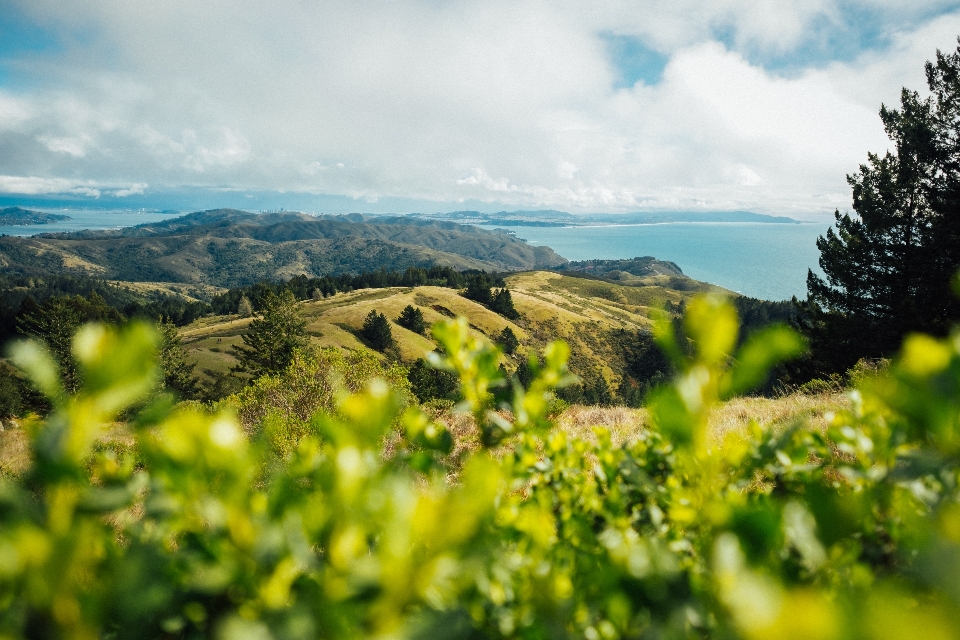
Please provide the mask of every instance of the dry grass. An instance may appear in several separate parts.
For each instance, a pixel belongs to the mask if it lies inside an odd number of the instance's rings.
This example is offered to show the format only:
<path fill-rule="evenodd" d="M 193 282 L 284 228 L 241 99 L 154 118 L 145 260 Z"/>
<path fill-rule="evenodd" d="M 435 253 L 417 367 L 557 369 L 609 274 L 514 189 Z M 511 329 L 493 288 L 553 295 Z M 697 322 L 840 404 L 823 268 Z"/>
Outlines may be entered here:
<path fill-rule="evenodd" d="M 7 420 L 4 425 L 4 430 L 0 432 L 0 477 L 18 477 L 29 469 L 31 462 L 30 443 L 27 435 L 19 423 L 13 420 Z"/>

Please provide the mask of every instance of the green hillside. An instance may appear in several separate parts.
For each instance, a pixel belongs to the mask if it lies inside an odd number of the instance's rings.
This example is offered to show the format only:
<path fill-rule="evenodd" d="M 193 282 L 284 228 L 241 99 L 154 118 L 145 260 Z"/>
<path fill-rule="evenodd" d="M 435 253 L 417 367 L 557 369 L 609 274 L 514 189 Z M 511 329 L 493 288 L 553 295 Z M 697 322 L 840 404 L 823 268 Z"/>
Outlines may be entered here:
<path fill-rule="evenodd" d="M 507 234 L 446 222 L 400 218 L 366 218 L 362 216 L 315 217 L 297 213 L 255 214 L 228 209 L 196 213 L 160 223 L 116 230 L 47 234 L 31 237 L 0 237 L 0 268 L 9 275 L 84 274 L 115 280 L 187 283 L 230 287 L 305 274 L 309 276 L 440 265 L 463 269 L 499 271 L 557 267 L 567 261 L 547 247 L 533 247 Z"/>

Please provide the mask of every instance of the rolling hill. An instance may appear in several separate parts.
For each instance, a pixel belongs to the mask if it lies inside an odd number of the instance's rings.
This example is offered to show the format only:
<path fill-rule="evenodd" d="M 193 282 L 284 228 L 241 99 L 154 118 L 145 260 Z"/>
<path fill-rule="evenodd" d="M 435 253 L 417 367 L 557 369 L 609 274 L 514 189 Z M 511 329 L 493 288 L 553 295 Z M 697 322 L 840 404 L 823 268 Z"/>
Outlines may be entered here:
<path fill-rule="evenodd" d="M 643 286 L 628 286 L 574 274 L 566 275 L 542 270 L 512 274 L 505 279 L 521 318 L 511 321 L 460 295 L 456 290 L 432 286 L 380 289 L 365 289 L 339 294 L 322 300 L 301 302 L 300 306 L 313 344 L 351 349 L 366 348 L 356 334 L 372 308 L 394 321 L 407 304 L 420 308 L 428 324 L 459 315 L 467 317 L 472 330 L 492 339 L 506 327 L 510 327 L 522 344 L 517 354 L 505 362 L 508 369 L 514 368 L 530 349 L 539 349 L 553 339 L 567 340 L 571 350 L 570 369 L 581 375 L 600 375 L 615 389 L 623 373 L 624 359 L 616 333 L 622 330 L 630 332 L 650 327 L 653 310 L 678 305 L 697 293 L 712 291 L 733 295 L 717 287 L 684 278 L 686 285 L 681 291 L 653 281 Z M 236 363 L 230 347 L 243 343 L 241 337 L 252 319 L 235 316 L 216 316 L 201 319 L 181 331 L 190 357 L 198 366 L 198 371 L 225 373 Z M 433 340 L 402 328 L 392 321 L 391 328 L 397 344 L 396 355 L 408 364 L 434 348 Z"/>
<path fill-rule="evenodd" d="M 211 285 L 224 287 L 239 286 L 266 279 L 280 279 L 303 273 L 309 276 L 437 265 L 492 271 L 506 271 L 558 267 L 567 261 L 547 247 L 533 247 L 507 234 L 446 222 L 402 217 L 326 216 L 318 217 L 295 213 L 256 214 L 233 210 L 214 210 L 194 213 L 163 222 L 122 229 L 37 235 L 32 237 L 0 237 L 0 269 L 11 275 L 85 274 L 114 280 L 167 282 Z"/>

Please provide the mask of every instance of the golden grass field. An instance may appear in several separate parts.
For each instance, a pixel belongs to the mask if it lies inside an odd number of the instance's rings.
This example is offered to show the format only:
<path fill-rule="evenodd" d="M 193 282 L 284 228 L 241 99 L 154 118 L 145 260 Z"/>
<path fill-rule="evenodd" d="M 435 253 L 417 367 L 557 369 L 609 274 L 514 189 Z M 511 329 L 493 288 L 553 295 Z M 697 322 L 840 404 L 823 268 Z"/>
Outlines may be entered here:
<path fill-rule="evenodd" d="M 513 274 L 506 279 L 521 319 L 512 322 L 461 296 L 456 290 L 431 286 L 360 290 L 340 294 L 321 300 L 300 302 L 300 308 L 313 344 L 350 349 L 364 348 L 357 334 L 367 314 L 374 309 L 394 321 L 406 305 L 420 308 L 428 325 L 459 314 L 467 318 L 473 331 L 492 339 L 506 327 L 510 327 L 521 343 L 519 358 L 529 349 L 539 349 L 552 339 L 566 340 L 571 350 L 571 366 L 575 371 L 594 370 L 600 372 L 614 389 L 619 384 L 618 355 L 602 337 L 604 331 L 619 329 L 634 330 L 649 326 L 654 312 L 668 303 L 677 304 L 700 292 L 725 290 L 684 278 L 682 290 L 669 288 L 670 278 L 652 278 L 643 286 L 631 286 L 549 272 L 536 271 Z M 198 371 L 226 372 L 237 363 L 231 347 L 242 343 L 241 336 L 252 319 L 235 316 L 205 317 L 182 329 L 183 341 Z M 408 364 L 436 347 L 431 339 L 391 324 L 400 360 Z"/>

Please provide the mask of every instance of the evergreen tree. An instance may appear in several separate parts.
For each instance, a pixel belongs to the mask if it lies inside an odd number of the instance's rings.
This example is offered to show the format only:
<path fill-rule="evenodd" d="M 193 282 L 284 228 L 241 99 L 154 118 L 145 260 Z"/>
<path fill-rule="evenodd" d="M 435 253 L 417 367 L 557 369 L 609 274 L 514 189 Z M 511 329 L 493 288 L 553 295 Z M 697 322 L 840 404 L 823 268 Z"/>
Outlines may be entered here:
<path fill-rule="evenodd" d="M 960 316 L 960 306 L 951 291 L 951 282 L 960 266 L 960 125 L 960 48 L 950 56 L 937 53 L 937 62 L 926 64 L 931 97 L 922 99 L 917 93 L 903 89 L 900 109 L 881 108 L 880 117 L 897 153 L 870 154 L 859 172 L 847 177 L 853 191 L 853 215 L 835 212 L 835 226 L 817 241 L 824 277 L 808 272 L 808 300 L 799 306 L 798 325 L 812 338 L 814 368 L 821 372 L 845 370 L 862 357 L 882 357 L 893 353 L 906 333 L 915 330 L 943 335 Z"/>
<path fill-rule="evenodd" d="M 504 287 L 492 293 L 492 299 L 489 308 L 496 313 L 510 319 L 515 319 L 519 318 L 519 314 L 514 307 L 510 291 Z"/>
<path fill-rule="evenodd" d="M 21 305 L 24 310 L 18 321 L 18 328 L 21 333 L 38 339 L 44 342 L 58 365 L 64 388 L 69 392 L 74 393 L 79 387 L 78 371 L 72 353 L 72 337 L 85 319 L 69 298 L 49 298 L 43 305 L 29 304 Z"/>
<path fill-rule="evenodd" d="M 299 314 L 293 294 L 285 290 L 278 296 L 271 291 L 264 294 L 264 302 L 261 314 L 251 322 L 248 332 L 241 337 L 245 346 L 235 346 L 234 349 L 240 362 L 234 370 L 247 373 L 256 378 L 262 375 L 279 373 L 289 366 L 295 350 L 304 347 L 307 343 L 306 324 Z"/>
<path fill-rule="evenodd" d="M 463 296 L 467 298 L 483 305 L 488 306 L 493 302 L 493 297 L 490 284 L 486 274 L 473 274 L 468 277 L 465 290 Z"/>
<path fill-rule="evenodd" d="M 372 309 L 366 317 L 360 332 L 361 337 L 374 349 L 381 352 L 393 345 L 394 341 L 389 322 L 385 316 Z"/>
<path fill-rule="evenodd" d="M 495 341 L 502 348 L 504 353 L 510 355 L 514 354 L 519 345 L 519 341 L 510 327 L 508 326 L 503 329 L 498 335 Z"/>
<path fill-rule="evenodd" d="M 419 334 L 424 334 L 427 328 L 422 311 L 418 308 L 408 304 L 402 311 L 400 315 L 397 319 L 397 324 L 409 330 Z"/>
<path fill-rule="evenodd" d="M 158 328 L 161 338 L 159 353 L 159 361 L 163 376 L 163 383 L 165 388 L 176 393 L 182 399 L 195 399 L 199 393 L 199 379 L 194 373 L 195 364 L 187 362 L 187 354 L 182 344 L 182 339 L 175 325 L 168 319 L 158 323 Z"/>
<path fill-rule="evenodd" d="M 249 317 L 253 315 L 254 309 L 249 299 L 244 295 L 240 297 L 238 304 L 237 312 L 240 317 Z"/>

